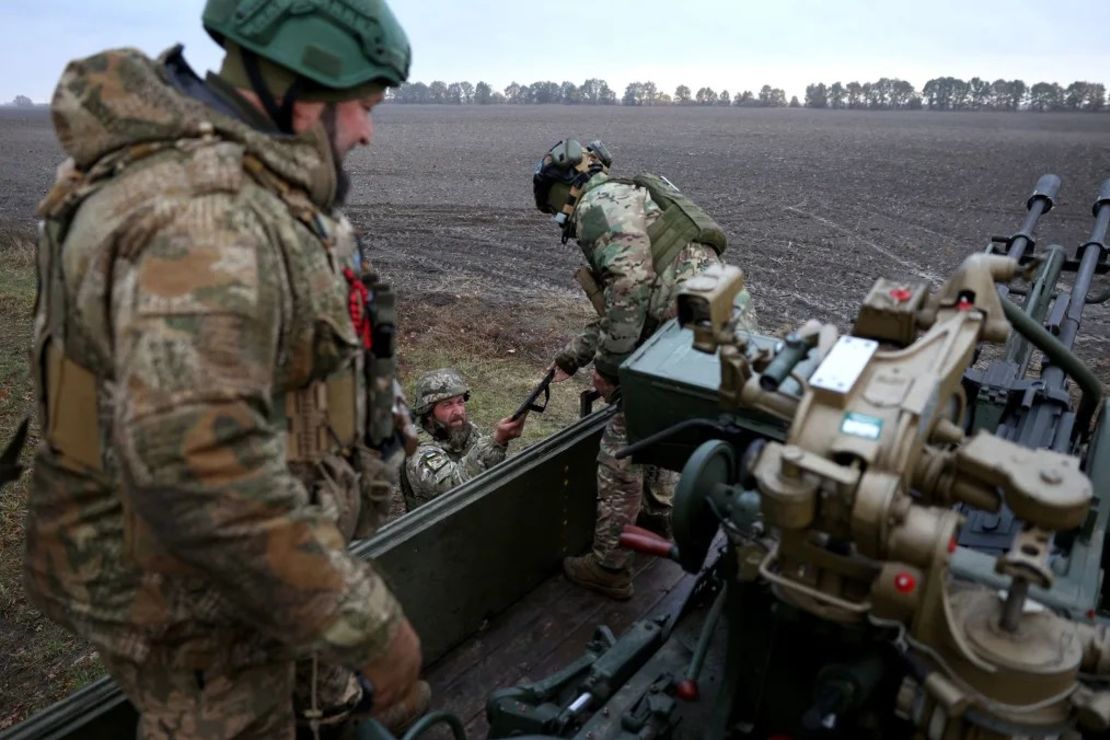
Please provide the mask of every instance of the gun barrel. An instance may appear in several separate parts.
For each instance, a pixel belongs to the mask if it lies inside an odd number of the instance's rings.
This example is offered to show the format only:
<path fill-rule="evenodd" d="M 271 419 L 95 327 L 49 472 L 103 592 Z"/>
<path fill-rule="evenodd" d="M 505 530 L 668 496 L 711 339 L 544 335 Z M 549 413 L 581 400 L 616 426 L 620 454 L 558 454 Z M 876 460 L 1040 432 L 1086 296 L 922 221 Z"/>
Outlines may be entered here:
<path fill-rule="evenodd" d="M 1042 213 L 1046 213 L 1050 211 L 1054 205 L 1061 185 L 1061 180 L 1057 175 L 1051 174 L 1047 174 L 1040 177 L 1036 184 L 1033 192 L 1027 201 L 1027 208 L 1033 211 L 1033 206 L 1037 201 L 1041 201 L 1044 205 Z"/>
<path fill-rule="evenodd" d="M 1028 213 L 1020 230 L 1010 238 L 1008 256 L 1020 261 L 1024 257 L 1025 253 L 1034 243 L 1033 232 L 1040 217 L 1053 209 L 1061 184 L 1061 179 L 1052 173 L 1041 176 L 1036 184 L 1033 192 L 1027 200 Z"/>
<path fill-rule="evenodd" d="M 795 334 L 791 334 L 785 340 L 782 348 L 767 367 L 761 374 L 759 379 L 760 387 L 766 391 L 775 391 L 806 356 L 811 346 Z"/>
<path fill-rule="evenodd" d="M 1092 208 L 1093 215 L 1097 218 L 1099 217 L 1100 209 L 1110 203 L 1110 179 L 1108 179 L 1103 181 L 1100 187 L 1099 194 Z"/>
<path fill-rule="evenodd" d="M 1059 337 L 1062 344 L 1069 348 L 1073 346 L 1078 330 L 1082 315 L 1098 265 L 1105 260 L 1107 249 L 1105 241 L 1110 222 L 1110 178 L 1102 183 L 1100 190 L 1092 209 L 1095 220 L 1089 238 L 1078 250 L 1079 265 L 1069 298 L 1064 320 L 1060 326 Z"/>

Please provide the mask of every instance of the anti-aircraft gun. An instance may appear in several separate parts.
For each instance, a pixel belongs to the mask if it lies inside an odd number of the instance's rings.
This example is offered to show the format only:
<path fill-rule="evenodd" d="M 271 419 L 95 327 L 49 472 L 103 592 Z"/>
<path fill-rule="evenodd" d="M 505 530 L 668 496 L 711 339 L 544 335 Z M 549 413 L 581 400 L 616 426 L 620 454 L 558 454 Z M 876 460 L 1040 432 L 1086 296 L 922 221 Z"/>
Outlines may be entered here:
<path fill-rule="evenodd" d="M 686 619 L 701 623 L 690 666 L 651 660 L 637 698 L 593 702 L 594 719 L 580 718 L 588 693 L 558 694 L 559 685 L 588 685 L 591 661 L 648 660 L 611 639 L 550 680 L 495 694 L 490 700 L 491 736 L 956 738 L 1071 737 L 1110 729 L 1110 624 L 1099 611 L 1104 538 L 1110 507 L 1110 424 L 1099 381 L 1072 352 L 1084 306 L 1107 298 L 1091 294 L 1094 277 L 1107 271 L 1105 238 L 1110 217 L 1110 180 L 1104 183 L 1094 206 L 1095 226 L 1073 260 L 1057 245 L 1036 253 L 1033 230 L 1056 197 L 1060 179 L 1049 175 L 1038 181 L 1021 231 L 968 258 L 941 288 L 882 279 L 869 292 L 850 335 L 811 320 L 779 342 L 737 333 L 731 323 L 733 298 L 744 284 L 737 267 L 717 267 L 689 281 L 678 302 L 679 326 L 666 327 L 621 369 L 632 445 L 620 454 L 673 465 L 685 458 L 674 510 L 675 547 L 630 530 L 622 540 L 633 549 L 672 557 L 708 584 L 701 608 L 687 608 L 651 635 L 661 656 Z M 712 652 L 721 674 L 701 693 L 693 679 Z M 1063 273 L 1075 273 L 1069 293 L 1057 287 Z M 1038 375 L 1029 377 L 1035 348 L 1042 358 Z M 699 394 L 711 372 L 715 398 Z M 990 345 L 1001 345 L 1001 359 L 985 360 Z M 1020 276 L 1032 281 L 1024 291 L 1009 284 Z M 728 629 L 714 636 L 719 614 Z M 634 629 L 620 639 L 637 645 Z M 1076 404 L 1068 380 L 1080 386 Z M 1008 297 L 1025 294 L 1021 307 Z"/>
<path fill-rule="evenodd" d="M 1039 216 L 1051 208 L 1060 180 L 1046 175 L 1029 200 L 1029 217 L 1019 233 L 972 257 L 932 296 L 924 286 L 879 279 L 868 295 L 851 334 L 837 337 L 836 327 L 809 322 L 774 349 L 754 347 L 728 324 L 728 307 L 743 278 L 735 268 L 721 268 L 691 281 L 680 300 L 679 319 L 694 332 L 694 348 L 718 352 L 720 421 L 700 421 L 719 437 L 698 447 L 684 469 L 675 509 L 676 542 L 687 568 L 706 555 L 718 522 L 728 537 L 728 676 L 719 701 L 732 705 L 705 734 L 718 738 L 732 733 L 864 737 L 918 736 L 951 738 L 1059 735 L 1076 726 L 1098 732 L 1110 727 L 1110 696 L 1102 683 L 1110 667 L 1110 636 L 1097 610 L 1110 484 L 1110 431 L 1104 404 L 1097 428 L 1090 428 L 1103 394 L 1096 378 L 1071 352 L 1084 306 L 1107 296 L 1091 296 L 1092 280 L 1107 269 L 1105 239 L 1110 216 L 1110 181 L 1104 182 L 1094 207 L 1095 225 L 1073 261 L 1055 245 L 1036 256 L 1032 234 Z M 784 440 L 750 442 L 735 418 L 753 409 L 791 423 Z M 1007 284 L 1021 273 L 1034 275 L 1022 308 L 1009 301 Z M 981 548 L 975 536 L 1007 512 L 1006 537 Z M 971 368 L 981 344 L 1005 344 L 1003 358 L 981 369 Z M 1027 379 L 1033 347 L 1044 355 L 1039 377 Z M 1063 271 L 1075 272 L 1070 293 L 1055 292 Z M 1066 383 L 1069 375 L 1083 391 L 1076 409 Z"/>

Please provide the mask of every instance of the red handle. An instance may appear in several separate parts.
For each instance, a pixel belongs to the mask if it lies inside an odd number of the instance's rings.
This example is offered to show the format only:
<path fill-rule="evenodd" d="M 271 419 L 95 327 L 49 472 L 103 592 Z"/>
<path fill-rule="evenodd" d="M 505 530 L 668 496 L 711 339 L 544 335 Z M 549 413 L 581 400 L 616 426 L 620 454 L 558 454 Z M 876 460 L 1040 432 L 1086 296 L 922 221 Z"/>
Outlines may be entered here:
<path fill-rule="evenodd" d="M 619 544 L 623 548 L 659 557 L 675 558 L 676 549 L 673 543 L 653 535 L 645 536 L 635 532 L 625 531 L 620 535 Z"/>
<path fill-rule="evenodd" d="M 670 542 L 658 534 L 632 524 L 627 524 L 622 528 L 622 532 L 660 540 Z"/>

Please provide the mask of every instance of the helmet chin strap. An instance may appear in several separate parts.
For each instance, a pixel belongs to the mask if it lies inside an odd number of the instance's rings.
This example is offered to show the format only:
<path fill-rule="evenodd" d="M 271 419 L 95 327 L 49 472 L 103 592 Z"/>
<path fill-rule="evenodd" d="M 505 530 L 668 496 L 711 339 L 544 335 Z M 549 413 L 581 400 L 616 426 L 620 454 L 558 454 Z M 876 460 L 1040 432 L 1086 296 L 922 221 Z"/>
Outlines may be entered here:
<path fill-rule="evenodd" d="M 566 200 L 559 211 L 554 217 L 555 222 L 562 228 L 562 243 L 564 244 L 571 238 L 571 218 L 577 205 L 583 186 L 592 176 L 600 172 L 607 172 L 607 168 L 597 159 L 592 156 L 584 157 L 577 167 L 579 173 L 571 184 Z"/>
<path fill-rule="evenodd" d="M 302 79 L 299 75 L 285 92 L 280 107 L 262 77 L 257 55 L 248 49 L 242 47 L 241 52 L 243 65 L 250 81 L 253 90 L 260 100 L 273 122 L 282 133 L 293 134 L 293 105 L 302 86 Z"/>

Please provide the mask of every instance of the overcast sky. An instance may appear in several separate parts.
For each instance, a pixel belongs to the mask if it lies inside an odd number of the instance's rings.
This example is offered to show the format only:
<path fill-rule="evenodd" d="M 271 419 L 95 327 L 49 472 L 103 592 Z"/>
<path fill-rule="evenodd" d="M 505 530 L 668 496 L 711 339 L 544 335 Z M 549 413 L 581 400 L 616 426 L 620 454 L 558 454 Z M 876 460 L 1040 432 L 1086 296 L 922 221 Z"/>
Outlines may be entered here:
<path fill-rule="evenodd" d="M 619 96 L 631 81 L 653 81 L 668 94 L 679 84 L 735 92 L 771 84 L 801 98 L 808 82 L 866 81 L 885 76 L 906 79 L 919 88 L 932 76 L 1021 78 L 1027 82 L 1083 80 L 1110 84 L 1110 0 L 719 0 L 566 0 L 555 5 L 522 0 L 396 0 L 391 4 L 415 47 L 411 81 L 486 81 L 499 91 L 512 81 L 605 79 Z M 67 60 L 111 47 L 135 46 L 153 55 L 178 41 L 185 44 L 187 58 L 199 72 L 219 65 L 219 50 L 199 26 L 203 0 L 0 0 L 0 102 L 9 102 L 19 93 L 45 103 Z"/>

